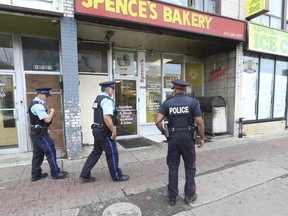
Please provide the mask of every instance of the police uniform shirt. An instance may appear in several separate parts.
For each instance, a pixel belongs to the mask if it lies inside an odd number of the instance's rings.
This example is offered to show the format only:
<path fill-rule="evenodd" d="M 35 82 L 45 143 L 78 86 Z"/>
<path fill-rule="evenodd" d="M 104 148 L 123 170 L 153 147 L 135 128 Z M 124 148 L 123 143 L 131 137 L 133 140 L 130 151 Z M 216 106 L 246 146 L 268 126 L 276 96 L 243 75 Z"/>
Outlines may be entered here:
<path fill-rule="evenodd" d="M 190 107 L 192 111 L 191 115 L 192 113 L 193 118 L 201 116 L 200 104 L 199 103 L 197 99 L 191 97 L 186 95 L 183 93 L 177 93 L 175 96 L 168 99 L 164 101 L 159 111 L 162 115 L 167 116 L 167 117 L 171 115 L 178 115 L 184 114 L 184 115 L 189 113 L 189 109 Z M 187 104 L 182 106 L 181 104 Z M 188 103 L 189 105 L 189 106 L 187 105 Z"/>
<path fill-rule="evenodd" d="M 113 111 L 115 110 L 115 105 L 112 99 L 108 94 L 104 92 L 100 93 L 100 95 L 104 95 L 109 97 L 109 98 L 105 98 L 101 101 L 100 105 L 103 111 L 103 115 L 113 115 Z M 109 99 L 110 97 L 111 99 Z"/>
<path fill-rule="evenodd" d="M 48 115 L 45 108 L 46 107 L 46 103 L 44 101 L 37 97 L 36 96 L 33 100 L 33 101 L 37 101 L 40 103 L 34 104 L 31 108 L 31 112 L 35 115 L 37 115 L 40 120 L 44 119 L 49 116 Z"/>

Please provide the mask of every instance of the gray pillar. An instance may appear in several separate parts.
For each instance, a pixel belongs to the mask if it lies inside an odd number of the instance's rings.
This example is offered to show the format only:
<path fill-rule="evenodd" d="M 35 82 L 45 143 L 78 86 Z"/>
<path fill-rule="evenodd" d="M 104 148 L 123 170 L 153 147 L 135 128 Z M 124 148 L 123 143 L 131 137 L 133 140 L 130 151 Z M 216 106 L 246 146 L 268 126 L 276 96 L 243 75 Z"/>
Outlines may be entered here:
<path fill-rule="evenodd" d="M 80 119 L 79 96 L 78 74 L 77 49 L 77 24 L 75 19 L 67 17 L 62 17 L 60 21 L 61 27 L 61 51 L 62 59 L 63 93 L 64 115 L 65 128 L 64 126 L 67 152 L 68 159 L 75 159 L 82 158 L 82 145 L 81 132 Z"/>

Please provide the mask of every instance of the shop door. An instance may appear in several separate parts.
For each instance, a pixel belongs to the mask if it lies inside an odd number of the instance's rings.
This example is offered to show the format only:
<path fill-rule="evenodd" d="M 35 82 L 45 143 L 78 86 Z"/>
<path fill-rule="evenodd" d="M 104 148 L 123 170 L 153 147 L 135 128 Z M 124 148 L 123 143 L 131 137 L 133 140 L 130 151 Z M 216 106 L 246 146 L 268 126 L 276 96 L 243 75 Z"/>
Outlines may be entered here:
<path fill-rule="evenodd" d="M 137 135 L 137 93 L 136 88 L 137 90 L 136 80 L 115 80 L 116 85 L 115 88 L 115 98 L 116 106 L 118 113 L 119 121 L 117 127 L 117 136 L 124 136 Z"/>
<path fill-rule="evenodd" d="M 15 87 L 14 89 L 15 83 L 14 74 L 4 73 L 0 73 L 0 138 L 0 151 L 8 149 L 12 149 L 19 148 L 18 133 L 18 126 L 17 128 L 18 121 L 17 114 L 17 110 L 15 106 Z"/>

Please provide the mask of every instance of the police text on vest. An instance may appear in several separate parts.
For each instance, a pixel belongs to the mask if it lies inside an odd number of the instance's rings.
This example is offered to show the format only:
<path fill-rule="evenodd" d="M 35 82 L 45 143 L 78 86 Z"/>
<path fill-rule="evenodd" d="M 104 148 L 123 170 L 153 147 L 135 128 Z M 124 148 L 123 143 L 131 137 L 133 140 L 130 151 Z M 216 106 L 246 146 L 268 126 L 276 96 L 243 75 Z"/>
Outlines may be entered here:
<path fill-rule="evenodd" d="M 169 107 L 169 114 L 184 114 L 189 113 L 189 106 L 184 106 L 180 107 Z"/>

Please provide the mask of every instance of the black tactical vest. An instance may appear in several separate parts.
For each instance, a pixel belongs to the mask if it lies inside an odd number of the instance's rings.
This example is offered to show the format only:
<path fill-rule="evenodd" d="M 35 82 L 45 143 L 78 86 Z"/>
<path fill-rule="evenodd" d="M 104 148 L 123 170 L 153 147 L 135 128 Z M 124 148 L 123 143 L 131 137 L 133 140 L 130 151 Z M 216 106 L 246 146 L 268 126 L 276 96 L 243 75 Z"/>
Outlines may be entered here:
<path fill-rule="evenodd" d="M 38 116 L 33 114 L 31 110 L 32 106 L 36 104 L 42 104 L 38 101 L 32 101 L 29 106 L 28 110 L 30 119 L 30 124 L 33 125 L 39 125 L 43 127 L 49 127 L 50 124 L 45 123 L 45 121 L 44 120 L 40 120 Z M 48 109 L 47 106 L 44 106 L 46 113 L 48 113 Z"/>
<path fill-rule="evenodd" d="M 100 107 L 101 101 L 105 98 L 106 98 L 114 103 L 114 102 L 111 98 L 111 97 L 104 95 L 98 95 L 95 100 L 93 105 L 94 113 L 94 123 L 102 124 L 105 125 L 104 119 L 103 116 L 103 110 L 101 106 Z M 110 115 L 111 118 L 113 122 L 114 127 L 115 126 L 117 125 L 116 116 L 117 118 L 117 114 L 116 107 L 114 111 L 113 110 L 113 115 Z"/>
<path fill-rule="evenodd" d="M 174 97 L 169 100 L 168 113 L 168 127 L 171 128 L 179 128 L 184 129 L 189 127 L 187 126 L 192 126 L 194 121 L 193 119 L 192 112 L 192 104 L 191 100 L 182 100 L 180 104 L 179 101 L 176 101 L 176 97 Z"/>

